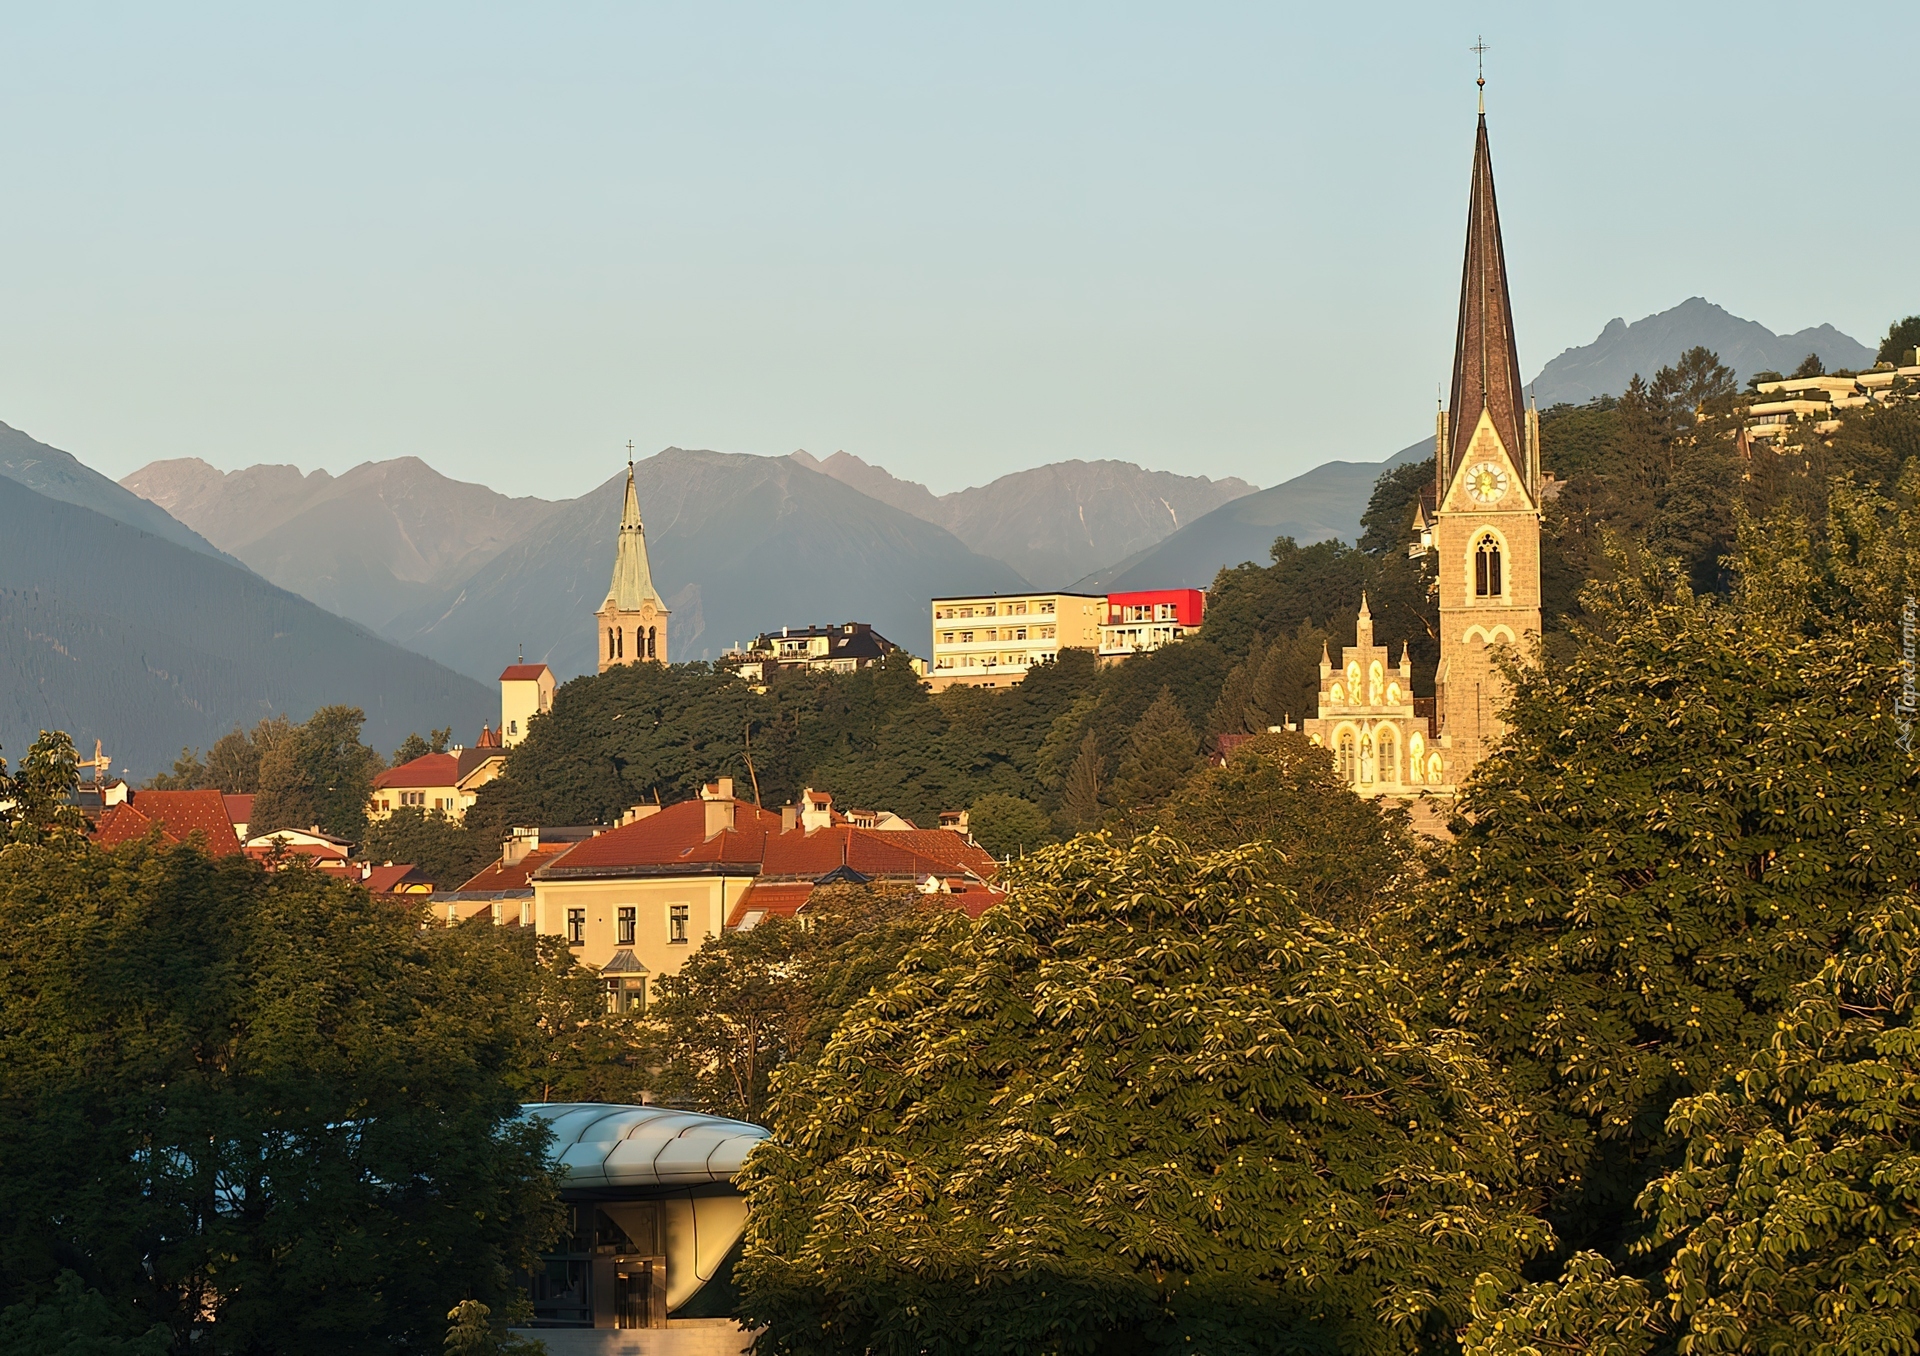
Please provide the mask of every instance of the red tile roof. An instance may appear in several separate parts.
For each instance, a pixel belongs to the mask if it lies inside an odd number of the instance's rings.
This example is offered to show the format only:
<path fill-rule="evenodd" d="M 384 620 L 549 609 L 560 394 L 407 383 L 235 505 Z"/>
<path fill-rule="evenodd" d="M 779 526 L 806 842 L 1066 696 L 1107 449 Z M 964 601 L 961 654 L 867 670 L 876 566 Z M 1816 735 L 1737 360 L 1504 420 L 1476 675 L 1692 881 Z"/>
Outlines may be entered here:
<path fill-rule="evenodd" d="M 219 791 L 145 791 L 134 792 L 132 801 L 109 809 L 100 819 L 92 837 L 103 846 L 112 846 L 142 837 L 154 825 L 160 826 L 162 842 L 181 843 L 197 837 L 206 851 L 215 857 L 240 853 L 241 847 Z"/>
<path fill-rule="evenodd" d="M 375 791 L 395 787 L 451 787 L 457 784 L 459 772 L 459 756 L 451 753 L 429 753 L 377 774 L 372 785 Z"/>
<path fill-rule="evenodd" d="M 395 892 L 404 882 L 410 885 L 426 886 L 431 884 L 427 876 L 412 864 L 403 863 L 368 867 L 360 882 L 367 891 L 376 894 Z M 410 875 L 415 879 L 407 880 Z"/>
<path fill-rule="evenodd" d="M 227 794 L 222 797 L 230 823 L 237 826 L 250 823 L 255 799 L 253 794 Z"/>
<path fill-rule="evenodd" d="M 297 842 L 276 838 L 266 843 L 251 845 L 244 849 L 246 855 L 257 861 L 264 862 L 272 860 L 277 856 L 282 860 L 299 857 L 307 858 L 320 865 L 345 864 L 347 860 L 346 849 L 326 844 L 307 842 Z"/>
<path fill-rule="evenodd" d="M 536 681 L 549 667 L 545 664 L 521 664 L 508 665 L 500 676 L 499 681 Z"/>
<path fill-rule="evenodd" d="M 740 896 L 726 921 L 727 928 L 738 928 L 748 913 L 757 912 L 766 915 L 790 918 L 796 915 L 808 901 L 816 887 L 810 882 L 764 884 L 757 882 Z"/>
<path fill-rule="evenodd" d="M 706 835 L 706 808 L 712 802 L 685 801 L 577 845 L 562 861 L 544 869 L 549 876 L 642 874 L 659 875 L 699 871 L 814 879 L 845 865 L 867 877 L 913 878 L 959 876 L 992 877 L 997 865 L 992 857 L 958 834 L 939 830 L 877 831 L 840 824 L 807 832 L 797 828 L 782 833 L 780 818 L 739 800 L 732 801 L 734 829 Z"/>
<path fill-rule="evenodd" d="M 519 862 L 512 866 L 503 866 L 498 859 L 458 887 L 459 892 L 486 892 L 529 889 L 532 871 L 553 863 L 578 845 L 570 842 L 541 846 L 532 850 Z"/>

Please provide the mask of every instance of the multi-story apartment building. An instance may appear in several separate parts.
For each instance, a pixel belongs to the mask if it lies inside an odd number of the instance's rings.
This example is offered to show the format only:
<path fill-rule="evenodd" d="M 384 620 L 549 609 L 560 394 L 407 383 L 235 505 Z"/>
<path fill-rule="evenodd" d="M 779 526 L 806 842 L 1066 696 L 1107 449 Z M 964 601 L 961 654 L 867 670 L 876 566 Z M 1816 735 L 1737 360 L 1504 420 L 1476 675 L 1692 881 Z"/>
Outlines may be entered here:
<path fill-rule="evenodd" d="M 1205 611 L 1206 592 L 1197 588 L 1117 593 L 1106 595 L 1106 614 L 1100 629 L 1099 655 L 1102 663 L 1111 663 L 1179 641 L 1200 627 Z"/>
<path fill-rule="evenodd" d="M 949 597 L 932 599 L 932 664 L 927 678 L 934 692 L 955 685 L 1002 687 L 1017 684 L 1034 664 L 1052 662 L 1063 648 L 1097 649 L 1108 603 L 1104 595 L 1047 592 L 1026 594 Z"/>

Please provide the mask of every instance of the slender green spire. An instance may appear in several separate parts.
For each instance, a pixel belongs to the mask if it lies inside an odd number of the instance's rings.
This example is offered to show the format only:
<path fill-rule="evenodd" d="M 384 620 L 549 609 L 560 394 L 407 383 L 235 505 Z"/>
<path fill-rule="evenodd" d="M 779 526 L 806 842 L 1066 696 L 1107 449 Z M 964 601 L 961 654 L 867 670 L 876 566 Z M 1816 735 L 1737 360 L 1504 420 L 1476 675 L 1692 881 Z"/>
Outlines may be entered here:
<path fill-rule="evenodd" d="M 617 553 L 607 602 L 620 612 L 638 611 L 644 603 L 650 602 L 659 610 L 665 611 L 665 602 L 658 593 L 652 581 L 642 521 L 638 507 L 634 472 L 630 465 L 618 538 Z"/>

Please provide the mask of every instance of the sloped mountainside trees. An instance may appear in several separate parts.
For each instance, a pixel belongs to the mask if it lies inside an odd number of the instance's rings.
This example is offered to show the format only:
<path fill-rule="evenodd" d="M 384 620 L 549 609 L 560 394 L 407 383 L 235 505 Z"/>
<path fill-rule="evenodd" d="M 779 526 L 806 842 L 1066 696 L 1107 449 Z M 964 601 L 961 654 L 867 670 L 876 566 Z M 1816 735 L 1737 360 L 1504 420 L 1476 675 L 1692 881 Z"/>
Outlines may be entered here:
<path fill-rule="evenodd" d="M 1010 900 L 965 932 L 926 944 L 844 1019 L 818 1061 L 777 1088 L 778 1136 L 749 1163 L 750 1225 L 742 1275 L 746 1311 L 769 1351 L 1403 1351 L 1465 1319 L 1471 1282 L 1483 1270 L 1516 1266 L 1547 1240 L 1540 1222 L 1501 1199 L 1520 1174 L 1496 1079 L 1462 1041 L 1419 1031 L 1407 978 L 1358 940 L 1306 914 L 1273 877 L 1267 848 L 1201 853 L 1152 834 L 1124 846 L 1092 836 L 1025 860 Z"/>

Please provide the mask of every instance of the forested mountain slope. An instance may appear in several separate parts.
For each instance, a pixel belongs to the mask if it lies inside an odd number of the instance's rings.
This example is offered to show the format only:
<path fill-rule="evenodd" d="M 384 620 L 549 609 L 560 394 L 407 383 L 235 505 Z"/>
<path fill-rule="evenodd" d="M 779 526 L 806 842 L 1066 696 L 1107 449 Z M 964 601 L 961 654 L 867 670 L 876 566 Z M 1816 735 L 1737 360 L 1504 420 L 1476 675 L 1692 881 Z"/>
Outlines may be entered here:
<path fill-rule="evenodd" d="M 183 746 L 206 747 L 227 730 L 283 711 L 298 720 L 323 704 L 346 703 L 366 710 L 368 738 L 378 747 L 391 747 L 412 730 L 451 726 L 468 738 L 497 713 L 496 699 L 486 687 L 388 643 L 221 558 L 175 543 L 82 507 L 38 495 L 13 479 L 0 477 L 0 746 L 14 759 L 43 727 L 67 730 L 87 750 L 98 737 L 119 768 L 141 778 L 168 765 Z"/>

